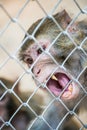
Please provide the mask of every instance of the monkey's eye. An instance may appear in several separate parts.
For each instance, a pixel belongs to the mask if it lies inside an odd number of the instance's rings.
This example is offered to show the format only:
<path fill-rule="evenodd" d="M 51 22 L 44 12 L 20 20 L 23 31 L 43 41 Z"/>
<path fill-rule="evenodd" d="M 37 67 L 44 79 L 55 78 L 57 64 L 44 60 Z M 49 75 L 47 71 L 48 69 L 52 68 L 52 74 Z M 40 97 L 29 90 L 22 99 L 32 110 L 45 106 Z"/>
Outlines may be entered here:
<path fill-rule="evenodd" d="M 24 62 L 29 63 L 27 64 L 32 64 L 33 63 L 33 59 L 30 57 L 25 57 Z"/>
<path fill-rule="evenodd" d="M 37 53 L 40 54 L 43 52 L 41 48 L 38 48 Z M 42 47 L 44 51 L 46 48 L 46 46 L 44 45 Z"/>
<path fill-rule="evenodd" d="M 40 47 L 37 51 L 38 54 L 41 54 L 42 52 L 42 51 Z"/>

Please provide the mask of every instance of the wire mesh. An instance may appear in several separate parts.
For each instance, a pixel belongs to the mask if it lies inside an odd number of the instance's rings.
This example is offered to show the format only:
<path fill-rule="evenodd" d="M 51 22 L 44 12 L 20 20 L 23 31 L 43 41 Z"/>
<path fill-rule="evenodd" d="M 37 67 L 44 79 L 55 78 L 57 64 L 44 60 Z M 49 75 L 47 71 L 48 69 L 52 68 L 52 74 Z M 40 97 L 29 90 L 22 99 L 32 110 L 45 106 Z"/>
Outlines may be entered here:
<path fill-rule="evenodd" d="M 11 74 L 11 71 L 15 69 L 15 73 L 18 73 L 19 66 L 20 67 L 22 71 L 21 72 L 14 82 L 10 82 L 9 80 L 5 80 L 2 75 L 2 72 L 0 75 L 1 76 L 0 81 L 0 116 L 0 129 L 3 130 L 32 130 L 35 128 L 32 126 L 38 124 L 36 129 L 39 130 L 62 130 L 65 126 L 67 130 L 73 128 L 71 129 L 76 129 L 75 125 L 77 125 L 72 122 L 72 119 L 76 121 L 78 125 L 78 130 L 83 130 L 87 129 L 87 122 L 84 122 L 78 114 L 78 108 L 82 103 L 85 108 L 84 100 L 86 100 L 87 96 L 87 85 L 86 81 L 87 67 L 87 37 L 87 33 L 86 28 L 87 30 L 87 24 L 84 31 L 86 35 L 80 40 L 79 38 L 79 43 L 76 42 L 74 38 L 70 33 L 69 30 L 73 23 L 77 22 L 80 16 L 81 17 L 83 21 L 83 16 L 87 17 L 87 8 L 85 7 L 86 8 L 81 7 L 81 6 L 77 0 L 72 0 L 72 1 L 78 10 L 78 12 L 71 20 L 70 24 L 64 29 L 63 29 L 55 18 L 54 15 L 56 10 L 60 8 L 60 4 L 67 1 L 62 0 L 58 0 L 54 2 L 54 6 L 51 6 L 51 7 L 50 11 L 47 11 L 43 4 L 43 2 L 38 0 L 32 1 L 28 0 L 24 1 L 23 0 L 23 4 L 21 7 L 17 12 L 16 16 L 12 16 L 10 12 L 6 9 L 6 7 L 1 1 L 0 8 L 0 9 L 5 16 L 8 20 L 5 23 L 3 27 L 1 25 L 0 34 L 0 46 L 1 54 L 3 54 L 0 61 L 0 71 L 1 71 L 6 68 L 5 72 L 6 71 Z M 47 87 L 47 84 L 50 79 L 55 72 L 60 69 L 61 71 L 64 70 L 64 72 L 69 71 L 70 73 L 71 66 L 75 66 L 74 67 L 75 70 L 73 70 L 72 79 L 69 83 L 58 96 L 54 96 L 56 95 Z M 43 12 L 44 16 L 36 25 L 34 29 L 29 32 L 27 32 L 20 19 L 21 16 L 24 11 L 33 1 L 33 5 L 34 4 L 37 4 L 41 11 L 39 13 Z M 56 28 L 60 30 L 56 37 L 52 39 L 51 43 L 47 48 L 45 51 L 39 42 L 39 41 L 36 35 L 36 33 L 43 25 L 47 19 L 49 19 L 53 22 L 56 27 Z M 38 56 L 30 67 L 28 67 L 21 62 L 18 55 L 21 47 L 25 45 L 26 44 L 28 40 L 32 40 L 37 45 L 40 50 L 42 54 Z M 52 47 L 56 44 L 57 41 L 61 42 L 61 38 L 64 38 L 64 36 L 67 37 L 68 41 L 71 44 L 72 48 L 67 49 L 67 55 L 65 59 L 59 63 L 51 52 Z M 79 85 L 81 93 L 84 93 L 77 99 L 76 100 L 74 106 L 72 109 L 68 107 L 68 104 L 71 104 L 72 100 L 65 102 L 61 97 L 66 90 L 68 86 L 68 85 L 73 82 L 74 82 Z M 38 62 L 46 55 L 52 61 L 48 61 L 48 64 L 54 64 L 55 67 L 52 68 L 50 76 L 43 82 L 38 79 L 35 71 L 34 68 L 36 66 L 43 68 L 43 61 L 39 66 Z M 4 34 L 9 31 L 8 30 L 10 26 L 13 27 L 13 26 L 18 29 L 19 28 L 23 34 L 22 39 L 18 40 L 17 46 L 13 45 L 14 41 L 11 45 L 12 49 L 14 49 L 14 51 L 9 51 L 9 42 L 4 37 Z M 30 76 L 31 75 L 37 84 L 34 88 L 32 92 L 31 91 L 32 85 L 31 80 L 27 82 L 29 83 L 28 88 L 31 92 L 28 91 L 26 95 L 25 92 L 19 92 L 19 82 L 24 79 L 24 75 L 26 78 L 26 75 Z M 80 50 L 82 55 L 82 59 L 84 66 L 79 72 L 79 69 L 78 63 L 79 61 L 78 57 L 79 56 L 75 57 L 76 55 L 77 50 Z M 17 69 L 12 67 L 11 62 L 10 65 L 12 69 L 7 70 L 6 65 L 11 61 L 16 64 L 17 64 L 18 68 Z M 74 63 L 67 66 L 68 63 L 72 57 L 73 55 L 76 60 L 72 59 Z M 9 99 L 13 99 L 9 103 L 15 102 L 11 108 L 10 104 L 8 109 L 8 106 Z M 71 119 L 71 122 L 69 128 L 66 125 L 69 119 Z M 48 71 L 50 70 L 50 66 L 46 65 L 48 66 L 44 68 Z M 13 40 L 17 38 L 18 32 L 16 32 Z M 43 78 L 46 74 L 43 69 Z M 57 54 L 60 55 L 60 50 L 59 48 Z M 63 49 L 65 50 L 69 47 L 67 42 L 67 48 Z M 85 77 L 85 81 L 82 81 L 83 77 Z M 26 80 L 23 85 L 26 86 Z M 38 93 L 42 93 L 41 94 L 37 94 L 40 89 L 41 91 Z M 58 110 L 57 111 L 55 107 L 54 108 L 55 104 L 56 106 Z M 52 1 L 49 0 L 47 4 L 48 4 Z M 12 73 L 12 77 L 15 77 L 13 73 Z M 5 57 L 3 60 L 3 55 L 5 55 Z M 39 126 L 41 123 L 43 127 Z M 9 112 L 13 109 L 12 113 Z M 75 67 L 76 67 L 77 67 L 77 73 Z M 62 8 L 66 10 L 63 6 Z M 28 18 L 31 19 L 32 16 Z M 61 114 L 61 119 L 60 116 L 60 112 Z M 71 9 L 72 5 L 70 5 Z M 63 51 L 61 55 L 63 55 Z M 79 65 L 81 64 L 83 63 L 79 63 Z M 45 94 L 43 93 L 47 93 L 47 95 Z M 49 96 L 49 100 L 47 99 Z M 50 110 L 52 110 L 52 114 L 51 112 Z M 10 42 L 10 36 L 9 40 Z M 64 42 L 63 39 L 62 42 Z M 46 5 L 46 0 L 45 3 Z M 36 11 L 35 9 L 34 12 Z M 12 43 L 12 38 L 11 41 Z M 12 108 L 15 107 L 14 109 Z M 86 115 L 87 117 L 87 112 Z M 67 118 L 70 117 L 72 118 Z"/>

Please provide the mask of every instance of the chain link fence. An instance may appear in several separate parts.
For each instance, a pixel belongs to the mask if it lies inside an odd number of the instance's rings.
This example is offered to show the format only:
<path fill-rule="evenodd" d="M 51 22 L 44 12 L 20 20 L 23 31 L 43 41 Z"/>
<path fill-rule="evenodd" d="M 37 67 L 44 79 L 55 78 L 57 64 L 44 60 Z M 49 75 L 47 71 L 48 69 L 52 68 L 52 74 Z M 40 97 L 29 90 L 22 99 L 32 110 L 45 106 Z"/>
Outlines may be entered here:
<path fill-rule="evenodd" d="M 75 5 L 78 10 L 78 12 L 72 19 L 68 27 L 64 30 L 63 29 L 55 19 L 53 14 L 55 14 L 55 12 L 63 2 L 67 2 L 63 0 L 57 0 L 51 8 L 49 12 L 46 10 L 42 3 L 42 1 L 37 0 L 33 1 L 27 0 L 23 2 L 23 4 L 15 17 L 12 17 L 10 13 L 2 3 L 0 5 L 0 9 L 8 19 L 8 22 L 5 22 L 3 29 L 1 26 L 0 33 L 0 38 L 4 37 L 3 36 L 7 31 L 10 26 L 14 26 L 15 23 L 15 28 L 20 28 L 23 34 L 22 39 L 18 41 L 19 43 L 17 46 L 13 45 L 14 41 L 12 44 L 13 50 L 15 47 L 15 52 L 10 52 L 8 48 L 9 48 L 9 44 L 6 40 L 8 39 L 0 40 L 0 46 L 1 54 L 4 53 L 5 57 L 6 58 L 1 57 L 0 64 L 0 71 L 2 71 L 6 66 L 10 60 L 17 63 L 19 69 L 19 65 L 21 69 L 22 70 L 18 78 L 17 77 L 15 81 L 8 80 L 3 77 L 1 73 L 0 76 L 0 108 L 0 129 L 3 130 L 30 130 L 34 124 L 36 122 L 38 122 L 38 119 L 43 121 L 49 128 L 51 130 L 57 130 L 61 128 L 65 121 L 70 122 L 70 129 L 77 130 L 75 126 L 76 125 L 78 126 L 78 130 L 83 130 L 87 129 L 87 112 L 85 112 L 85 117 L 83 117 L 83 112 L 82 110 L 80 116 L 78 116 L 77 111 L 79 105 L 83 103 L 84 108 L 87 104 L 84 104 L 84 99 L 87 99 L 87 88 L 86 90 L 87 85 L 86 81 L 84 81 L 86 86 L 84 89 L 84 85 L 79 82 L 83 79 L 83 75 L 85 72 L 85 80 L 87 79 L 86 77 L 87 69 L 87 52 L 86 48 L 87 44 L 87 38 L 86 36 L 81 40 L 79 45 L 78 45 L 70 34 L 69 35 L 68 29 L 71 25 L 77 21 L 79 21 L 78 20 L 80 16 L 83 21 L 83 16 L 87 17 L 87 8 L 82 8 L 78 1 L 76 0 L 72 0 L 73 4 Z M 35 62 L 32 64 L 30 68 L 28 68 L 19 60 L 18 55 L 21 47 L 25 44 L 28 39 L 33 39 L 34 42 L 37 42 L 37 45 L 42 49 L 43 53 L 43 54 L 47 54 L 58 67 L 53 70 L 51 75 L 50 78 L 52 76 L 59 67 L 65 69 L 63 70 L 67 70 L 70 68 L 67 68 L 67 63 L 71 56 L 75 53 L 77 49 L 80 49 L 86 62 L 85 61 L 84 68 L 80 69 L 80 73 L 76 72 L 76 77 L 72 76 L 74 81 L 78 83 L 81 88 L 81 90 L 84 94 L 84 96 L 81 96 L 76 103 L 72 110 L 69 109 L 67 104 L 61 99 L 61 96 L 65 90 L 64 89 L 58 97 L 57 97 L 53 94 L 47 86 L 46 84 L 47 83 L 49 79 L 47 79 L 46 83 L 44 83 L 39 82 L 39 85 L 35 86 L 32 92 L 21 92 L 19 89 L 19 82 L 25 78 L 23 77 L 27 75 L 31 75 L 35 80 L 39 80 L 37 78 L 32 71 L 33 67 L 37 64 L 39 60 L 42 55 L 40 57 L 36 58 Z M 49 18 L 56 24 L 57 28 L 60 28 L 60 32 L 50 45 L 44 52 L 44 50 L 38 42 L 38 41 L 34 34 L 36 33 L 36 32 L 45 21 L 48 17 Z M 29 34 L 21 23 L 19 19 L 24 10 L 28 7 L 31 2 L 35 2 L 37 4 L 41 11 L 45 16 L 43 18 L 37 25 L 34 30 L 32 34 Z M 70 50 L 66 59 L 60 63 L 58 63 L 54 57 L 50 52 L 51 47 L 55 44 L 55 43 L 63 34 L 66 35 L 74 47 Z M 46 120 L 45 116 L 48 112 L 52 104 L 56 104 L 53 102 L 58 102 L 66 111 L 65 113 L 60 120 L 57 125 L 55 125 L 54 124 L 55 128 L 51 125 L 50 121 Z M 26 84 L 30 84 L 27 86 L 30 91 L 33 85 L 32 84 L 33 80 L 28 81 L 28 83 L 24 82 L 25 86 L 24 85 L 24 89 L 26 89 Z M 15 70 L 15 73 L 18 73 L 18 69 L 16 69 L 14 65 L 13 68 L 11 64 L 10 63 L 11 69 L 12 70 L 5 70 L 9 73 L 12 73 L 7 71 Z M 72 116 L 73 114 L 73 118 L 69 121 L 68 116 Z M 14 38 L 15 40 L 17 35 L 17 31 L 15 35 L 14 34 Z M 48 0 L 47 4 L 48 4 L 53 1 Z M 73 124 L 73 119 L 77 123 Z M 47 95 L 43 93 L 45 93 L 46 89 L 47 91 Z M 24 35 L 26 35 L 27 36 L 23 39 Z M 14 74 L 12 74 L 12 77 L 14 77 Z M 87 31 L 85 29 L 86 33 L 87 35 Z M 60 111 L 62 114 L 62 110 L 60 110 Z M 11 40 L 8 37 L 9 41 Z M 72 5 L 68 5 L 71 6 L 72 9 Z M 62 9 L 64 9 L 63 7 L 62 5 Z M 78 65 L 78 69 L 79 71 L 79 67 Z M 20 84 L 20 88 L 21 90 L 21 86 Z M 54 109 L 51 111 L 55 111 Z M 65 128 L 68 130 L 67 127 Z M 30 16 L 29 19 L 31 19 Z M 47 98 L 50 97 L 50 99 Z M 73 61 L 76 62 L 78 61 Z M 39 93 L 37 92 L 40 91 Z M 56 120 L 54 123 L 55 124 Z"/>

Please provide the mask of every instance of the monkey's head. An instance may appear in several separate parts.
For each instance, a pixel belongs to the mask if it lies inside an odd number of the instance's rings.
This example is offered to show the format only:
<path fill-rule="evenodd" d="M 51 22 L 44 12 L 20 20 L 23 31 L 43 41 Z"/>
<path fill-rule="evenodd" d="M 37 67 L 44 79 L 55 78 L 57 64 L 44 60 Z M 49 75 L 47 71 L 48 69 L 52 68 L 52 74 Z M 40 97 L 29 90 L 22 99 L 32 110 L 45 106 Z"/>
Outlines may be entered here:
<path fill-rule="evenodd" d="M 41 21 L 42 20 L 37 21 L 36 23 L 32 25 L 28 31 L 28 32 L 31 36 L 33 34 L 35 38 L 29 39 L 29 37 L 28 36 L 24 37 L 27 39 L 23 46 L 21 47 L 20 54 L 19 53 L 20 60 L 24 61 L 28 66 L 29 68 L 31 67 L 36 80 L 40 83 L 45 83 L 47 89 L 56 96 L 60 96 L 62 99 L 66 101 L 66 100 L 70 101 L 71 100 L 76 100 L 79 96 L 80 90 L 80 86 L 76 79 L 80 73 L 83 68 L 84 59 L 87 58 L 83 52 L 82 50 L 78 49 L 68 36 L 67 34 L 63 33 L 56 23 L 51 19 L 49 18 L 47 18 L 41 25 L 37 30 L 36 27 Z M 67 25 L 71 22 L 71 19 L 65 11 L 65 10 L 56 15 L 54 17 L 58 23 L 62 28 L 62 29 L 66 29 Z M 69 30 L 70 32 L 70 28 L 69 26 Z M 76 31 L 75 31 L 76 33 L 78 32 Z"/>

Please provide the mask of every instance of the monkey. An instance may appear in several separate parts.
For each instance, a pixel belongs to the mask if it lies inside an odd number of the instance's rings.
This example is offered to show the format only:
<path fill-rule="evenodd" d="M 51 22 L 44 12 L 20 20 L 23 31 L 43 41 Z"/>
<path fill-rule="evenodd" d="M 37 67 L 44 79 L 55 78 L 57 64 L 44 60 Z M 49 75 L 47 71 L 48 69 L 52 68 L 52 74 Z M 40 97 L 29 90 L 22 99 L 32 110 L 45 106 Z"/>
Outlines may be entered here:
<path fill-rule="evenodd" d="M 4 130 L 13 130 L 13 129 L 10 125 L 6 125 L 8 121 L 9 122 L 10 120 L 10 124 L 17 130 L 27 130 L 27 128 L 32 119 L 34 119 L 34 115 L 28 107 L 23 107 L 16 113 L 17 110 L 20 105 L 20 104 L 17 98 L 11 93 L 8 91 L 7 93 L 6 91 L 11 89 L 13 85 L 16 81 L 12 81 L 12 80 L 1 77 L 0 78 L 0 82 L 1 80 L 0 85 L 0 128 L 2 128 Z M 35 112 L 39 115 L 41 111 L 41 108 L 35 104 L 36 105 L 32 104 L 35 102 L 38 104 L 40 102 L 37 102 L 37 94 L 34 99 L 34 97 L 30 100 L 29 104 L 33 110 L 34 107 Z M 22 93 L 24 92 L 20 92 L 19 87 L 20 82 L 19 84 L 19 82 L 15 85 L 14 92 L 18 95 L 16 96 L 22 95 L 22 97 L 20 96 L 20 99 L 23 101 L 25 101 L 24 97 L 25 98 L 26 98 L 26 101 L 30 94 L 29 92 L 27 95 L 25 94 Z M 26 97 L 24 96 L 26 95 Z M 13 119 L 12 117 L 13 115 Z M 40 98 L 41 100 L 41 97 Z M 43 103 L 43 100 L 42 101 Z"/>
<path fill-rule="evenodd" d="M 4 87 L 5 85 L 10 88 L 11 88 L 11 87 L 13 84 L 13 82 L 4 78 L 1 77 L 0 80 L 0 116 L 2 120 L 0 120 L 1 124 L 0 122 L 0 128 L 3 123 L 3 121 L 7 121 L 13 113 L 17 108 L 16 102 L 14 102 L 12 97 L 11 97 L 10 93 L 6 93 L 5 95 L 6 88 Z M 16 87 L 18 85 L 17 83 Z"/>
<path fill-rule="evenodd" d="M 22 46 L 19 51 L 19 57 L 20 61 L 23 61 L 26 65 L 27 63 L 28 68 L 31 69 L 34 76 L 33 77 L 37 87 L 39 86 L 43 89 L 44 93 L 48 92 L 49 94 L 49 98 L 52 98 L 52 102 L 48 106 L 41 116 L 38 116 L 33 124 L 28 128 L 31 130 L 67 130 L 71 130 L 75 129 L 76 130 L 80 129 L 81 125 L 81 122 L 79 127 L 73 120 L 73 126 L 69 124 L 69 122 L 75 114 L 75 113 L 78 114 L 80 110 L 85 109 L 87 109 L 87 55 L 87 46 L 86 41 L 83 45 L 82 42 L 85 38 L 87 35 L 87 22 L 85 21 L 74 21 L 72 24 L 72 19 L 65 10 L 55 14 L 55 15 L 38 20 L 28 29 L 27 33 L 29 33 L 24 36 L 25 42 Z M 83 98 L 82 102 L 79 101 Z"/>
<path fill-rule="evenodd" d="M 8 122 L 12 116 L 16 111 L 18 108 L 18 103 L 16 97 L 13 96 L 11 92 L 10 94 L 9 92 L 4 95 L 4 94 L 6 90 L 5 90 L 6 88 L 4 88 L 4 84 L 7 88 L 8 89 L 12 89 L 11 88 L 15 81 L 10 81 L 12 80 L 6 79 L 1 77 L 0 80 L 1 81 L 0 86 L 0 98 L 1 96 L 0 105 L 0 113 L 1 121 L 0 126 L 1 128 L 4 124 L 3 130 L 11 130 L 13 129 L 9 126 L 6 126 L 4 123 Z M 29 111 L 24 110 L 20 110 L 13 118 L 11 122 L 10 122 L 14 127 L 14 128 L 18 130 L 22 129 L 20 130 L 25 130 L 27 125 L 28 125 L 29 121 L 31 118 L 31 114 L 27 112 Z M 19 85 L 19 83 L 15 86 L 15 91 L 14 89 L 15 93 L 18 89 Z M 21 124 L 22 126 L 24 128 L 21 128 Z M 18 91 L 17 93 L 19 93 Z"/>

